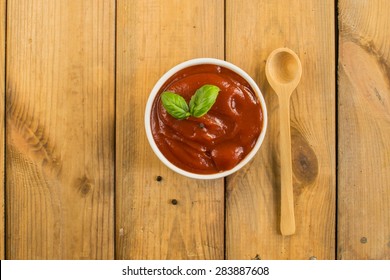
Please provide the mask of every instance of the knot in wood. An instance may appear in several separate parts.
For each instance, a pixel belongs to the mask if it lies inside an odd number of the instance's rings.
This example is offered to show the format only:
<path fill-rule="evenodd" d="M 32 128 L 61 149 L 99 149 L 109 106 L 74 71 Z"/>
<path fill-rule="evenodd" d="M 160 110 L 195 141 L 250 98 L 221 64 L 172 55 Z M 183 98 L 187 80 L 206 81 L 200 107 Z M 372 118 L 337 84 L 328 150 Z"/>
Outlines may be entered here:
<path fill-rule="evenodd" d="M 295 129 L 293 129 L 291 134 L 292 136 L 292 153 L 293 171 L 297 181 L 302 186 L 310 184 L 315 181 L 318 175 L 318 160 L 316 155 L 314 151 L 311 147 L 306 139 Z"/>
<path fill-rule="evenodd" d="M 92 189 L 92 185 L 89 179 L 84 175 L 83 177 L 77 179 L 76 186 L 81 195 L 84 196 L 88 195 L 88 194 L 91 190 Z"/>

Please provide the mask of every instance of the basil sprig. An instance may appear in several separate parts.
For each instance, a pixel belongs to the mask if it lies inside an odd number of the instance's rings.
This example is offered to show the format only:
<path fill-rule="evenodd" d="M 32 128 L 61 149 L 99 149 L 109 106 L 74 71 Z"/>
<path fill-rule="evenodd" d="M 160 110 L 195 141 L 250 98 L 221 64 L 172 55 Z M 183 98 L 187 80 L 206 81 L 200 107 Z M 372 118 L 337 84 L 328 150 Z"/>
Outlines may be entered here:
<path fill-rule="evenodd" d="M 191 116 L 199 118 L 205 115 L 209 111 L 216 101 L 218 95 L 220 90 L 218 86 L 212 85 L 204 85 L 199 88 L 191 98 L 188 106 L 184 98 L 176 93 L 168 91 L 162 93 L 161 98 L 163 106 L 169 114 L 173 117 L 177 119 L 185 119 Z"/>

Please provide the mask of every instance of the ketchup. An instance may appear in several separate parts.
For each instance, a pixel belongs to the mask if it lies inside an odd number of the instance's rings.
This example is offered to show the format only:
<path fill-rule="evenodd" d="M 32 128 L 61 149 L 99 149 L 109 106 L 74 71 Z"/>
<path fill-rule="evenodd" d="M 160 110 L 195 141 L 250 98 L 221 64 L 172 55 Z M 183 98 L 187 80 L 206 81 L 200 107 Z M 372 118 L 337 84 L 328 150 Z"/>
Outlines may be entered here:
<path fill-rule="evenodd" d="M 212 174 L 232 169 L 252 150 L 263 127 L 263 114 L 259 100 L 247 81 L 234 72 L 221 66 L 204 64 L 188 67 L 174 74 L 161 88 L 152 105 L 151 128 L 154 139 L 162 154 L 172 163 L 178 167 L 189 172 L 200 174 Z M 220 91 L 216 101 L 207 114 L 199 118 L 191 117 L 180 121 L 169 115 L 163 106 L 160 97 L 161 93 L 165 91 L 172 91 L 182 96 L 188 103 L 195 91 L 205 84 L 218 86 Z"/>

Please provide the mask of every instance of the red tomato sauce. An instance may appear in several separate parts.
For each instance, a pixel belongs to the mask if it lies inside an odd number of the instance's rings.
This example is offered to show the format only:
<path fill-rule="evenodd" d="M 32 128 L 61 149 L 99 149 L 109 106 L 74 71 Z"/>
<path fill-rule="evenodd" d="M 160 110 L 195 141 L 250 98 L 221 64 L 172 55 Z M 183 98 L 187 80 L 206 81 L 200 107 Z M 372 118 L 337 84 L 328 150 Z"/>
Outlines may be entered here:
<path fill-rule="evenodd" d="M 241 76 L 226 68 L 214 65 L 199 65 L 186 68 L 173 75 L 162 87 L 156 97 L 152 106 L 151 123 L 151 128 L 154 139 L 159 149 L 168 160 L 181 169 L 198 174 L 212 174 L 232 169 L 252 150 L 263 127 L 263 115 L 260 102 L 250 85 Z M 160 97 L 161 93 L 165 91 L 172 91 L 182 96 L 188 102 L 197 89 L 206 84 L 216 85 L 221 89 L 215 103 L 206 115 L 199 118 L 191 117 L 180 121 L 169 115 L 163 106 Z"/>

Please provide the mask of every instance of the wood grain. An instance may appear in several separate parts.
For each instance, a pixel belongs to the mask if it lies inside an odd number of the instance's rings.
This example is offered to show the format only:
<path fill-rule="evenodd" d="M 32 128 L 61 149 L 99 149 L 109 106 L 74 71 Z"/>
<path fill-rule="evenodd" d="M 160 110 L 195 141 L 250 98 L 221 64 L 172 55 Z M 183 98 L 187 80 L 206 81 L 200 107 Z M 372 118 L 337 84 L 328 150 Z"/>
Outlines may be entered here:
<path fill-rule="evenodd" d="M 6 7 L 6 0 L 2 0 L 0 3 L 0 67 L 0 124 L 1 122 L 0 129 L 0 260 L 5 259 L 5 206 L 4 171 L 4 159 L 5 161 L 4 152 L 4 132 L 5 128 L 4 123 L 4 114 L 5 104 L 4 106 L 5 95 L 4 91 L 5 87 L 5 79 L 4 81 L 5 73 L 5 43 Z"/>
<path fill-rule="evenodd" d="M 7 259 L 110 259 L 114 257 L 114 118 L 115 12 L 115 1 L 95 0 L 50 1 L 45 0 L 21 2 L 9 0 L 8 7 L 7 38 L 6 123 L 6 137 L 7 253 Z"/>
<path fill-rule="evenodd" d="M 245 1 L 245 5 L 233 0 L 227 0 L 226 5 L 226 59 L 236 64 L 245 70 L 256 80 L 265 96 L 269 115 L 269 129 L 260 151 L 253 161 L 243 171 L 227 178 L 226 255 L 228 259 L 335 259 L 335 253 L 335 111 L 335 68 L 334 1 L 311 0 L 305 1 L 289 1 L 285 0 L 271 1 Z M 274 48 L 288 47 L 295 51 L 301 59 L 303 68 L 302 80 L 291 98 L 291 126 L 296 234 L 284 238 L 279 231 L 280 201 L 280 165 L 278 147 L 279 136 L 278 127 L 278 106 L 277 97 L 266 81 L 264 68 L 266 59 Z"/>
<path fill-rule="evenodd" d="M 390 10 L 390 2 L 385 0 L 379 1 L 355 1 L 339 0 L 339 24 L 340 28 L 339 45 L 339 127 L 338 131 L 339 139 L 339 212 L 338 235 L 338 259 L 390 259 L 390 112 L 390 18 L 383 13 Z"/>
<path fill-rule="evenodd" d="M 144 129 L 144 111 L 149 92 L 162 74 L 178 63 L 196 57 L 214 57 L 223 59 L 224 51 L 224 13 L 223 1 L 155 1 L 127 1 L 119 0 L 117 8 L 117 95 L 116 118 L 117 122 L 116 161 L 117 170 L 116 175 L 116 258 L 121 259 L 222 259 L 224 255 L 224 180 L 203 181 L 185 178 L 167 169 L 153 153 L 147 141 Z M 156 180 L 157 176 L 161 176 L 161 181 Z M 174 198 L 178 204 L 171 203 Z"/>

